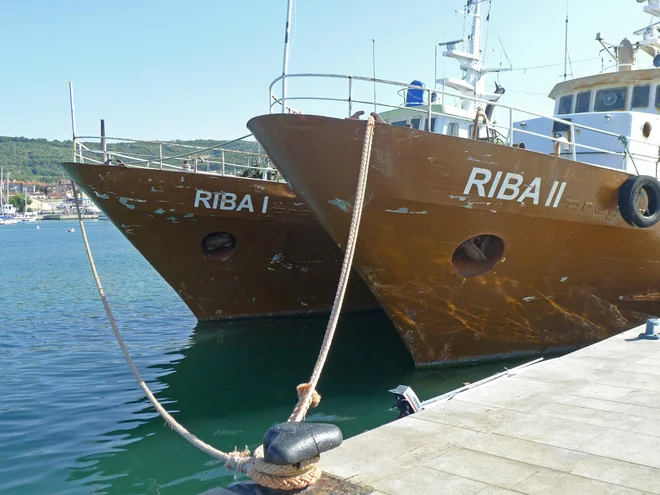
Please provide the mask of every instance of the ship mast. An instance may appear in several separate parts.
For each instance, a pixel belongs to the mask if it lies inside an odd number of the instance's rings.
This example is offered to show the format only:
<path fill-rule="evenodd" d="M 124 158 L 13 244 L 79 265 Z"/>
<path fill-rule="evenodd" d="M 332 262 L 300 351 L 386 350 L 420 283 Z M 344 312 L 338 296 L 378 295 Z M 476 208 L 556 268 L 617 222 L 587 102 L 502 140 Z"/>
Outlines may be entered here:
<path fill-rule="evenodd" d="M 617 71 L 629 71 L 635 68 L 637 61 L 637 56 L 640 50 L 653 58 L 653 67 L 660 68 L 660 21 L 649 24 L 649 25 L 633 32 L 633 36 L 642 36 L 642 39 L 633 43 L 627 36 L 617 45 L 606 42 L 601 33 L 597 33 L 596 39 L 617 63 Z M 656 18 L 660 18 L 660 0 L 637 0 L 639 4 L 648 3 L 643 8 L 644 12 Z"/>
<path fill-rule="evenodd" d="M 466 71 L 466 81 L 474 87 L 473 95 L 478 97 L 484 93 L 486 82 L 483 76 L 483 67 L 481 55 L 481 49 L 482 5 L 487 0 L 468 0 L 468 14 L 470 9 L 470 4 L 473 4 L 474 10 L 473 16 L 472 31 L 469 40 L 469 53 L 472 57 L 472 62 L 468 67 Z M 463 104 L 464 110 L 471 110 L 475 103 L 466 100 Z"/>
<path fill-rule="evenodd" d="M 460 63 L 460 67 L 465 73 L 462 80 L 449 78 L 442 80 L 443 84 L 456 90 L 467 96 L 482 98 L 486 92 L 486 83 L 481 50 L 481 38 L 483 3 L 489 0 L 467 0 L 465 15 L 473 17 L 471 33 L 468 38 L 467 51 L 457 49 L 456 45 L 459 41 L 446 44 L 449 48 L 442 55 L 455 59 Z M 474 112 L 478 106 L 475 102 L 468 100 L 463 100 L 462 106 L 463 110 Z"/>
<path fill-rule="evenodd" d="M 637 43 L 640 49 L 652 57 L 656 57 L 660 51 L 660 35 L 659 22 L 655 22 L 644 28 L 633 33 L 635 35 L 642 35 L 643 39 Z M 660 17 L 660 0 L 647 0 L 648 4 L 643 8 L 644 12 L 658 18 Z M 654 60 L 654 64 L 657 68 L 656 60 Z M 643 3 L 639 0 L 636 0 L 640 3 Z"/>
<path fill-rule="evenodd" d="M 281 103 L 282 109 L 282 113 L 286 113 L 287 82 L 287 78 L 290 49 L 290 33 L 292 9 L 293 0 L 287 0 L 287 10 L 285 31 L 283 63 L 282 76 L 282 99 Z"/>

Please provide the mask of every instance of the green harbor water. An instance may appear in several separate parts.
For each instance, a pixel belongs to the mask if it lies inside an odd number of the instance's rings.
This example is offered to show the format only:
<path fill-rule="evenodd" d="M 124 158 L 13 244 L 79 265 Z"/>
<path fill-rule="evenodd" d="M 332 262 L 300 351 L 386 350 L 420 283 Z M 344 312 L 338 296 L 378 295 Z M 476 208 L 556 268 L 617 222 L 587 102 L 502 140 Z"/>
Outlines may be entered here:
<path fill-rule="evenodd" d="M 144 399 L 114 339 L 93 282 L 76 222 L 54 221 L 0 227 L 0 475 L 0 494 L 195 494 L 235 480 L 222 464 L 199 452 L 171 431 Z M 325 328 L 327 317 L 256 320 L 199 325 L 178 297 L 109 221 L 88 221 L 86 225 L 96 262 L 113 310 L 139 370 L 168 410 L 188 429 L 217 448 L 256 447 L 269 427 L 286 419 L 296 401 L 295 385 L 308 380 Z M 342 316 L 336 342 L 318 388 L 323 397 L 320 407 L 311 411 L 308 420 L 336 423 L 347 438 L 396 419 L 396 414 L 389 410 L 395 400 L 388 390 L 400 384 L 412 385 L 422 401 L 500 371 L 509 363 L 430 371 L 416 371 L 395 329 L 382 312 Z"/>

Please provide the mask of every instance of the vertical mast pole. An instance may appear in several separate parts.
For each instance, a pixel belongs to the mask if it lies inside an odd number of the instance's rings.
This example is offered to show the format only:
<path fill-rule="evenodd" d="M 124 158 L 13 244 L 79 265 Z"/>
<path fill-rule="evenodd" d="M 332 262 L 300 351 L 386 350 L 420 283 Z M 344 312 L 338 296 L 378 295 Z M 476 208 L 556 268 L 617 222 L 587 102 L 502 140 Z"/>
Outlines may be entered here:
<path fill-rule="evenodd" d="M 282 113 L 286 113 L 287 82 L 287 78 L 289 58 L 289 46 L 290 30 L 293 0 L 288 0 L 287 5 L 287 16 L 285 28 L 284 53 L 283 59 L 282 82 L 282 95 L 281 97 Z"/>
<path fill-rule="evenodd" d="M 102 154 L 101 155 L 102 161 L 104 164 L 107 160 L 107 151 L 106 142 L 105 135 L 106 137 L 105 130 L 105 126 L 104 119 L 101 119 L 101 150 Z"/>
<path fill-rule="evenodd" d="M 482 78 L 481 47 L 482 4 L 485 0 L 468 0 L 467 6 L 469 11 L 470 7 L 474 8 L 472 28 L 468 52 L 472 55 L 473 59 L 466 71 L 466 81 L 474 87 L 474 93 L 472 96 L 480 97 L 485 91 L 485 82 Z M 471 111 L 475 109 L 476 103 L 468 100 L 463 100 L 463 109 Z"/>
<path fill-rule="evenodd" d="M 563 80 L 566 81 L 567 79 L 568 55 L 568 41 L 569 19 L 569 0 L 567 0 L 566 7 L 565 35 L 565 41 L 564 64 L 564 71 Z"/>
<path fill-rule="evenodd" d="M 374 108 L 374 112 L 378 111 L 377 110 L 376 105 L 377 98 L 376 97 L 376 71 L 375 50 L 375 39 L 372 39 L 372 56 L 373 78 L 373 86 Z"/>
<path fill-rule="evenodd" d="M 437 89 L 437 51 L 438 45 L 436 42 L 435 46 L 434 55 L 435 55 L 434 72 L 434 89 Z"/>
<path fill-rule="evenodd" d="M 74 99 L 73 86 L 71 81 L 67 84 L 69 84 L 70 105 L 71 113 L 72 136 L 73 144 L 73 161 L 77 163 L 76 135 L 75 112 Z"/>

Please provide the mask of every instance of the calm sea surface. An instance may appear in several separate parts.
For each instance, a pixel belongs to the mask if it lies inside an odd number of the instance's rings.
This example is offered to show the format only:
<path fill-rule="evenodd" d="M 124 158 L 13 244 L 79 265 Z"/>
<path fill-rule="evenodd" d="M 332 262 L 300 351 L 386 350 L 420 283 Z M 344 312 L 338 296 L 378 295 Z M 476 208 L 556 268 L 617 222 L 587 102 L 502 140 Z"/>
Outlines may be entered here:
<path fill-rule="evenodd" d="M 11 226 L 0 226 L 0 494 L 62 493 L 155 494 L 194 494 L 233 482 L 233 476 L 218 462 L 197 451 L 168 428 L 143 397 L 120 352 L 95 289 L 76 222 L 49 221 Z M 263 320 L 199 325 L 177 296 L 109 221 L 88 221 L 86 226 L 98 268 L 120 328 L 141 373 L 171 413 L 193 433 L 220 449 L 258 445 L 266 429 L 286 419 L 296 401 L 295 386 L 308 379 L 326 326 L 326 317 Z M 319 390 L 324 399 L 308 420 L 337 423 L 347 438 L 397 418 L 389 409 L 395 400 L 388 390 L 400 384 L 410 384 L 423 400 L 502 370 L 503 364 L 439 371 L 416 371 L 401 341 L 384 314 L 378 312 L 343 317 Z"/>

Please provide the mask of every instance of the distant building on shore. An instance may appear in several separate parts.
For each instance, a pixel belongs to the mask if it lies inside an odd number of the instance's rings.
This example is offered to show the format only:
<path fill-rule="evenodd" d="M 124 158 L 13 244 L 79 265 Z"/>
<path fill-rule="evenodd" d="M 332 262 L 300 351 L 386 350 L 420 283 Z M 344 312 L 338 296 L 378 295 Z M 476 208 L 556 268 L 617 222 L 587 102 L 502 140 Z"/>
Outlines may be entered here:
<path fill-rule="evenodd" d="M 61 198 L 72 194 L 72 189 L 71 182 L 66 179 L 60 179 L 55 183 L 48 183 L 36 181 L 23 181 L 17 180 L 9 181 L 8 189 L 10 197 L 17 193 L 25 194 L 27 192 L 32 197 L 44 199 L 51 197 Z M 7 192 L 7 184 L 5 183 L 3 191 Z"/>
<path fill-rule="evenodd" d="M 65 195 L 68 193 L 72 193 L 72 188 L 71 181 L 67 179 L 58 179 L 57 183 L 51 184 L 45 184 L 45 189 L 46 195 L 50 196 L 57 195 Z"/>
<path fill-rule="evenodd" d="M 31 196 L 36 195 L 40 193 L 45 193 L 46 188 L 49 184 L 43 182 L 23 181 L 16 180 L 14 181 L 9 181 L 9 189 L 10 195 L 17 193 L 23 194 L 27 191 Z"/>
<path fill-rule="evenodd" d="M 1 205 L 1 209 L 0 211 L 2 216 L 8 215 L 13 216 L 17 213 L 16 209 L 13 205 L 9 204 L 3 204 L 5 205 Z"/>

